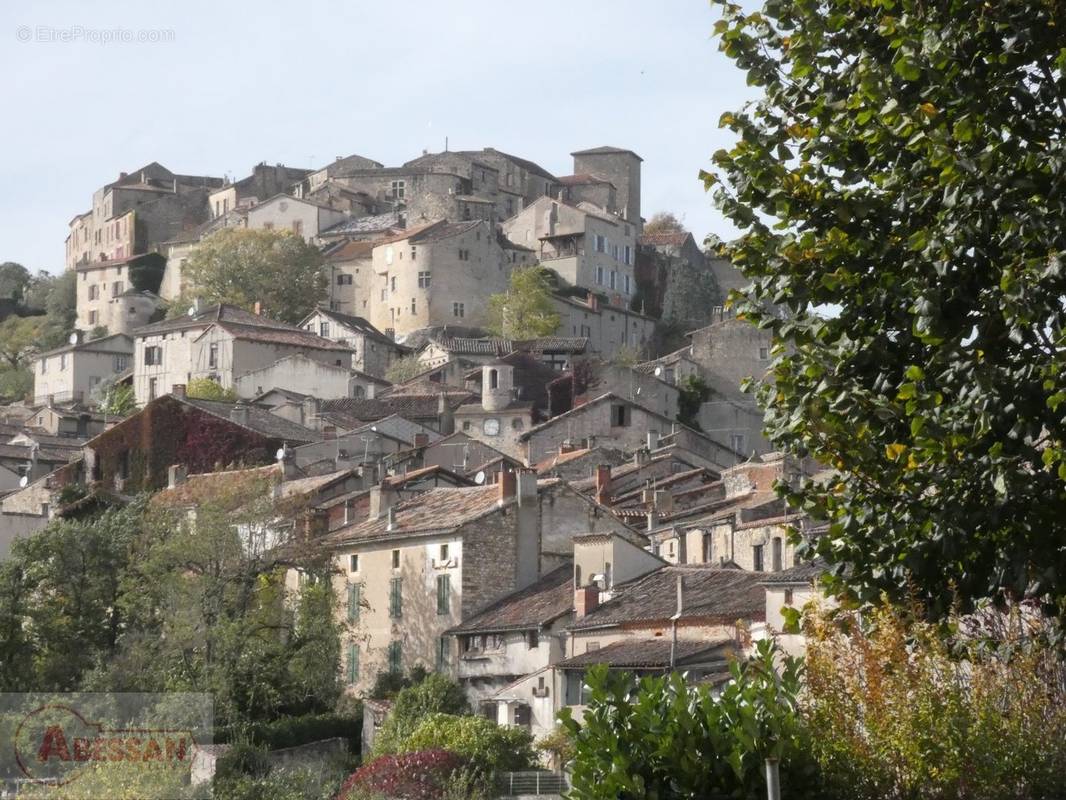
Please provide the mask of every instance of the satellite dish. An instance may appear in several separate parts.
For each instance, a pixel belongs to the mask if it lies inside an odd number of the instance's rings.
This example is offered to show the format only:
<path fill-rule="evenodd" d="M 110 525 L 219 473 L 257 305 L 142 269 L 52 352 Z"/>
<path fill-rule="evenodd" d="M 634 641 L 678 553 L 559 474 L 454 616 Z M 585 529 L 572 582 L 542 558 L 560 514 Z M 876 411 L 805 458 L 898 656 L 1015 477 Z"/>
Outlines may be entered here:
<path fill-rule="evenodd" d="M 283 461 L 287 455 L 287 451 L 285 447 L 277 449 L 275 456 L 277 461 Z"/>
<path fill-rule="evenodd" d="M 663 372 L 663 368 L 661 366 L 657 366 L 654 370 L 654 374 L 657 378 L 661 376 Z"/>
<path fill-rule="evenodd" d="M 475 477 L 475 483 L 478 485 L 483 485 L 486 479 L 486 475 L 483 470 L 479 471 Z"/>
<path fill-rule="evenodd" d="M 19 487 L 24 488 L 28 485 L 29 481 L 29 475 L 23 475 L 19 481 Z"/>
<path fill-rule="evenodd" d="M 376 433 L 377 431 L 378 430 L 376 426 L 371 426 L 371 431 Z"/>
<path fill-rule="evenodd" d="M 72 345 L 78 344 L 79 336 L 77 331 L 72 332 L 68 338 L 68 342 Z"/>
<path fill-rule="evenodd" d="M 188 310 L 187 311 L 187 316 L 192 317 L 197 313 L 196 310 L 195 306 L 190 306 Z"/>

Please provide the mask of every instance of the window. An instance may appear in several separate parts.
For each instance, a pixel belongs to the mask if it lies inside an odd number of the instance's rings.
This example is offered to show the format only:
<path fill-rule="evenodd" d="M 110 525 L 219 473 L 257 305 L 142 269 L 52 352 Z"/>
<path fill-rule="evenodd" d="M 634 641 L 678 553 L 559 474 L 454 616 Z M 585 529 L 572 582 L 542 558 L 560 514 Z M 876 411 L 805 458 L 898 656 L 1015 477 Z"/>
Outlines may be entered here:
<path fill-rule="evenodd" d="M 463 318 L 465 315 L 465 307 L 464 303 L 457 302 L 453 304 L 453 316 L 460 318 Z"/>
<path fill-rule="evenodd" d="M 621 404 L 611 405 L 611 427 L 629 427 L 631 419 L 630 409 L 625 405 Z"/>
<path fill-rule="evenodd" d="M 292 230 L 294 234 L 298 236 L 302 236 L 303 225 L 301 220 L 294 220 L 292 223 Z"/>
<path fill-rule="evenodd" d="M 416 246 L 412 245 L 411 250 L 411 260 L 416 260 L 417 258 L 417 250 Z"/>
<path fill-rule="evenodd" d="M 623 251 L 623 261 L 626 265 L 630 265 L 632 262 L 632 250 L 630 245 L 625 245 Z"/>
<path fill-rule="evenodd" d="M 575 565 L 575 569 L 574 582 L 576 587 L 579 587 L 583 586 L 582 581 L 582 570 L 580 565 Z"/>
<path fill-rule="evenodd" d="M 337 280 L 336 281 L 337 285 L 353 285 L 353 276 L 349 274 L 339 274 L 336 276 Z"/>
<path fill-rule="evenodd" d="M 498 379 L 498 371 L 494 369 L 489 371 L 489 389 L 497 389 L 499 384 Z"/>
<path fill-rule="evenodd" d="M 446 563 L 449 559 L 449 544 L 441 544 L 439 551 L 439 558 L 442 563 Z"/>
<path fill-rule="evenodd" d="M 609 276 L 610 279 L 609 282 L 610 289 L 615 290 L 617 287 L 617 274 L 616 270 L 611 270 Z"/>
<path fill-rule="evenodd" d="M 394 275 L 390 280 L 390 288 L 392 292 L 396 292 L 396 278 Z"/>
<path fill-rule="evenodd" d="M 99 295 L 99 285 L 93 284 L 88 287 L 88 296 L 89 300 L 96 300 Z"/>
<path fill-rule="evenodd" d="M 753 551 L 753 570 L 759 572 L 764 571 L 764 545 L 754 545 L 752 549 Z"/>
<path fill-rule="evenodd" d="M 759 349 L 759 359 L 764 361 L 769 359 L 769 349 L 765 346 L 761 346 Z"/>
<path fill-rule="evenodd" d="M 436 668 L 438 672 L 442 672 L 446 669 L 449 660 L 450 650 L 448 636 L 440 636 L 438 642 L 436 664 Z"/>
<path fill-rule="evenodd" d="M 624 276 L 624 291 L 626 295 L 631 294 L 631 276 L 628 274 Z"/>
<path fill-rule="evenodd" d="M 390 603 L 389 612 L 390 618 L 397 619 L 402 617 L 402 578 L 397 577 L 390 580 Z"/>
<path fill-rule="evenodd" d="M 385 302 L 386 300 L 387 289 L 383 288 L 381 291 L 381 294 L 380 298 L 381 302 Z"/>
<path fill-rule="evenodd" d="M 612 251 L 612 257 L 617 261 L 619 257 L 619 249 L 617 244 L 613 244 L 611 249 Z"/>
<path fill-rule="evenodd" d="M 412 297 L 411 302 L 411 314 L 413 315 L 417 313 L 416 308 L 416 299 Z"/>
<path fill-rule="evenodd" d="M 792 606 L 794 598 L 792 588 L 785 588 L 784 591 L 784 606 Z"/>
<path fill-rule="evenodd" d="M 604 271 L 603 267 L 596 267 L 596 281 L 597 285 L 603 285 L 604 281 Z"/>
<path fill-rule="evenodd" d="M 351 554 L 349 558 L 349 571 L 354 573 L 359 571 L 359 554 Z M 346 516 L 348 511 L 347 506 L 346 507 Z"/>
<path fill-rule="evenodd" d="M 98 323 L 99 315 L 97 310 L 91 310 L 88 317 L 90 326 L 96 326 Z"/>
<path fill-rule="evenodd" d="M 352 684 L 358 683 L 359 678 L 359 648 L 358 644 L 352 643 L 348 645 L 347 666 L 347 683 Z"/>
<path fill-rule="evenodd" d="M 606 252 L 606 237 L 602 235 L 596 234 L 594 237 L 595 251 L 602 253 Z"/>
<path fill-rule="evenodd" d="M 703 563 L 713 563 L 713 536 L 709 533 L 705 533 L 702 540 L 703 558 Z"/>
<path fill-rule="evenodd" d="M 521 418 L 516 417 L 512 419 L 511 424 L 512 429 L 519 431 L 524 428 L 524 424 Z"/>
<path fill-rule="evenodd" d="M 347 618 L 349 622 L 355 622 L 359 619 L 360 611 L 361 588 L 359 584 L 349 584 L 347 588 Z"/>
<path fill-rule="evenodd" d="M 610 589 L 613 584 L 613 571 L 611 562 L 605 562 L 604 569 L 604 589 Z"/>
<path fill-rule="evenodd" d="M 405 197 L 405 180 L 397 180 L 391 182 L 392 198 L 396 200 L 403 200 Z"/>
<path fill-rule="evenodd" d="M 783 543 L 781 537 L 773 537 L 771 544 L 771 567 L 772 571 L 777 572 L 782 570 L 783 556 Z"/>
<path fill-rule="evenodd" d="M 150 378 L 148 386 L 148 399 L 151 400 L 155 399 L 157 396 L 157 378 Z"/>
<path fill-rule="evenodd" d="M 398 640 L 389 643 L 388 652 L 388 670 L 390 674 L 397 675 L 401 674 L 402 670 L 402 655 L 401 644 Z"/>
<path fill-rule="evenodd" d="M 47 367 L 48 359 L 42 358 L 40 364 L 40 372 L 42 375 L 47 373 Z"/>
<path fill-rule="evenodd" d="M 321 337 L 328 338 L 330 331 L 330 325 L 328 321 L 322 321 L 319 325 L 319 334 Z"/>
<path fill-rule="evenodd" d="M 461 261 L 468 261 L 470 256 L 470 252 L 468 249 L 464 249 L 460 248 L 458 251 L 458 259 Z"/>
<path fill-rule="evenodd" d="M 154 345 L 152 346 L 146 346 L 144 352 L 144 364 L 147 366 L 154 365 L 158 365 L 162 363 L 162 346 Z"/>
<path fill-rule="evenodd" d="M 735 452 L 743 454 L 745 447 L 745 435 L 742 433 L 736 433 L 731 435 L 730 439 L 731 447 Z"/>
<path fill-rule="evenodd" d="M 420 271 L 418 274 L 418 288 L 422 288 L 425 289 L 430 287 L 431 281 L 431 273 L 428 271 Z"/>
<path fill-rule="evenodd" d="M 396 549 L 392 551 L 392 569 L 400 569 L 400 549 Z"/>
<path fill-rule="evenodd" d="M 437 576 L 437 615 L 444 615 L 450 613 L 450 576 L 445 574 Z"/>
<path fill-rule="evenodd" d="M 218 345 L 215 343 L 209 344 L 208 363 L 209 368 L 215 368 L 218 364 Z"/>
<path fill-rule="evenodd" d="M 527 644 L 530 649 L 536 649 L 539 645 L 539 631 L 535 630 L 532 630 L 527 633 Z"/>
<path fill-rule="evenodd" d="M 117 281 L 112 284 L 112 298 L 117 298 L 123 291 L 124 285 L 122 281 Z"/>

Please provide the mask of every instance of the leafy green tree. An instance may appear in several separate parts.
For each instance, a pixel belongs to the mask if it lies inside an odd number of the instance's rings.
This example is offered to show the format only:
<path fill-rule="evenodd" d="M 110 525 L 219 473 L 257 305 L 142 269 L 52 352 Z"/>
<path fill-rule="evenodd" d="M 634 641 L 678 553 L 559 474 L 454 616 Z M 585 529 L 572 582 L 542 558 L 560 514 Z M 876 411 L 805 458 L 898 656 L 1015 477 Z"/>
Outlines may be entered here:
<path fill-rule="evenodd" d="M 398 359 L 392 362 L 386 370 L 386 379 L 392 383 L 404 383 L 414 378 L 427 370 L 426 365 L 421 362 L 416 354 L 412 354 Z"/>
<path fill-rule="evenodd" d="M 98 410 L 105 415 L 113 417 L 123 417 L 135 410 L 136 406 L 135 394 L 132 386 L 128 383 L 119 384 L 110 380 L 100 384 L 94 398 L 98 405 Z"/>
<path fill-rule="evenodd" d="M 790 501 L 831 525 L 816 550 L 833 563 L 832 586 L 865 603 L 913 590 L 933 615 L 944 615 L 957 598 L 964 609 L 983 596 L 1039 597 L 1051 612 L 1066 616 L 1066 550 L 1062 546 L 1066 505 L 1066 394 L 1064 390 L 1066 205 L 1062 148 L 1066 129 L 1066 7 L 1060 2 L 883 0 L 879 2 L 771 0 L 751 14 L 729 0 L 716 0 L 724 15 L 716 27 L 722 49 L 762 92 L 759 101 L 720 120 L 739 140 L 713 157 L 718 173 L 702 175 L 721 209 L 744 233 L 729 249 L 732 260 L 754 284 L 739 310 L 789 346 L 773 362 L 773 383 L 761 391 L 769 436 L 779 447 L 836 468 L 835 477 L 793 491 Z"/>
<path fill-rule="evenodd" d="M 678 420 L 686 425 L 699 429 L 698 417 L 702 404 L 707 401 L 710 396 L 710 390 L 706 382 L 701 376 L 691 375 L 679 382 Z"/>
<path fill-rule="evenodd" d="M 586 673 L 591 698 L 580 725 L 566 707 L 558 715 L 574 742 L 570 797 L 574 800 L 643 800 L 724 796 L 753 798 L 766 797 L 765 759 L 779 758 L 782 780 L 789 797 L 814 797 L 814 768 L 797 702 L 803 665 L 796 659 L 783 656 L 769 640 L 761 640 L 751 661 L 730 665 L 732 679 L 715 699 L 706 686 L 690 687 L 680 673 L 637 680 L 629 673 L 611 672 L 602 664 Z"/>
<path fill-rule="evenodd" d="M 33 393 L 34 379 L 32 371 L 27 366 L 14 369 L 8 368 L 0 369 L 0 399 L 11 401 L 22 399 L 28 397 Z"/>
<path fill-rule="evenodd" d="M 76 316 L 76 294 L 78 274 L 73 270 L 68 270 L 47 283 L 47 291 L 44 302 L 44 307 L 46 311 L 45 322 L 41 335 L 40 347 L 44 350 L 64 345 L 75 326 Z"/>
<path fill-rule="evenodd" d="M 560 319 L 554 308 L 551 291 L 552 285 L 546 271 L 539 267 L 528 267 L 514 270 L 511 275 L 509 288 L 506 292 L 490 296 L 487 310 L 488 330 L 495 336 L 510 339 L 529 339 L 554 335 L 559 327 Z"/>
<path fill-rule="evenodd" d="M 0 266 L 0 298 L 10 298 L 21 302 L 25 291 L 31 280 L 30 272 L 20 264 L 13 262 L 2 262 Z"/>
<path fill-rule="evenodd" d="M 0 323 L 0 359 L 11 369 L 25 368 L 39 350 L 43 321 L 42 317 L 25 317 L 11 316 Z"/>
<path fill-rule="evenodd" d="M 672 212 L 664 211 L 654 213 L 649 221 L 644 225 L 643 232 L 647 234 L 669 233 L 682 232 L 685 230 L 684 223 Z"/>
<path fill-rule="evenodd" d="M 515 726 L 501 726 L 481 716 L 459 716 L 442 713 L 432 713 L 423 717 L 409 735 L 400 742 L 400 752 L 417 752 L 442 749 L 466 758 L 481 776 L 489 777 L 503 771 L 517 771 L 531 768 L 536 763 L 532 735 L 523 728 Z"/>
<path fill-rule="evenodd" d="M 188 397 L 208 400 L 231 401 L 237 401 L 236 390 L 223 388 L 219 382 L 210 378 L 195 378 L 189 381 L 187 388 Z"/>
<path fill-rule="evenodd" d="M 458 684 L 444 676 L 435 673 L 428 675 L 421 681 L 396 693 L 393 707 L 375 739 L 375 752 L 379 754 L 409 751 L 403 744 L 424 718 L 431 714 L 462 715 L 471 713 L 465 693 Z"/>
<path fill-rule="evenodd" d="M 296 324 L 325 297 L 326 289 L 322 256 L 318 249 L 300 237 L 286 231 L 227 228 L 216 233 L 200 244 L 183 266 L 183 277 L 193 289 L 196 296 L 210 304 L 225 302 L 251 311 L 258 301 L 265 315 L 284 321 Z M 171 312 L 176 315 L 185 314 L 189 302 L 179 301 L 172 305 Z"/>

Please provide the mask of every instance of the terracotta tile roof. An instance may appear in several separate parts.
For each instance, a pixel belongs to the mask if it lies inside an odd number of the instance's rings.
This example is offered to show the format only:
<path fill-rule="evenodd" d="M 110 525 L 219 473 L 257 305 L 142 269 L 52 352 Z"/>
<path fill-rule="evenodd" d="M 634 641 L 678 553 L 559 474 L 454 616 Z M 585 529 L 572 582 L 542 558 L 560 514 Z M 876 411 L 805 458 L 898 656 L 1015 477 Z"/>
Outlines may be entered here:
<path fill-rule="evenodd" d="M 253 490 L 265 493 L 267 489 L 280 481 L 281 470 L 277 463 L 263 467 L 220 471 L 188 475 L 184 482 L 174 487 L 161 490 L 152 497 L 151 503 L 168 508 L 179 508 L 202 504 L 223 502 L 229 508 L 238 508 L 253 499 Z"/>
<path fill-rule="evenodd" d="M 547 471 L 555 467 L 561 466 L 574 460 L 584 457 L 594 451 L 590 448 L 578 449 L 565 453 L 558 453 L 540 462 L 534 466 L 535 471 L 539 473 Z"/>
<path fill-rule="evenodd" d="M 372 241 L 360 241 L 347 241 L 334 249 L 330 250 L 326 255 L 326 260 L 332 262 L 340 262 L 358 259 L 370 258 L 376 243 Z"/>
<path fill-rule="evenodd" d="M 464 488 L 437 488 L 393 506 L 394 523 L 390 531 L 386 517 L 364 521 L 338 530 L 327 537 L 326 544 L 339 546 L 361 541 L 401 536 L 436 533 L 453 530 L 466 523 L 495 512 L 498 508 L 499 487 L 495 486 Z"/>
<path fill-rule="evenodd" d="M 528 352 L 532 353 L 559 352 L 578 354 L 586 352 L 588 347 L 588 339 L 584 337 L 544 337 L 526 340 L 516 340 L 488 337 L 449 337 L 439 335 L 431 338 L 435 344 L 455 355 L 487 355 L 504 356 L 513 352 Z"/>
<path fill-rule="evenodd" d="M 438 416 L 439 394 L 397 394 L 372 399 L 362 398 L 341 398 L 322 401 L 321 408 L 322 412 L 339 413 L 358 420 L 363 423 L 375 421 L 387 416 L 396 415 L 415 421 L 419 420 L 434 419 Z M 452 410 L 458 407 L 470 394 L 447 394 L 447 401 Z"/>
<path fill-rule="evenodd" d="M 228 421 L 271 439 L 290 442 L 296 444 L 302 444 L 321 440 L 321 434 L 270 412 L 260 406 L 241 404 L 247 411 L 247 423 L 240 423 L 233 421 L 232 412 L 239 404 L 226 401 L 217 401 L 194 398 L 178 398 L 171 395 L 164 395 L 185 404 Z"/>
<path fill-rule="evenodd" d="M 488 632 L 518 630 L 540 629 L 572 611 L 574 595 L 573 586 L 573 567 L 568 564 L 559 567 L 543 576 L 531 585 L 494 603 L 447 632 L 453 634 L 473 632 Z"/>
<path fill-rule="evenodd" d="M 217 323 L 219 327 L 223 329 L 239 340 L 291 346 L 309 349 L 333 351 L 351 353 L 352 349 L 348 346 L 300 329 L 280 329 L 230 323 Z"/>
<path fill-rule="evenodd" d="M 294 326 L 246 311 L 233 305 L 222 304 L 211 306 L 194 314 L 177 317 L 146 325 L 134 331 L 134 335 L 139 337 L 193 328 L 205 328 L 217 322 L 283 330 L 300 330 Z"/>
<path fill-rule="evenodd" d="M 676 586 L 678 575 L 682 577 L 683 608 L 681 619 L 703 619 L 729 625 L 739 619 L 762 621 L 765 617 L 765 592 L 762 586 L 765 573 L 698 565 L 667 566 L 641 578 L 616 587 L 612 598 L 571 626 L 573 630 L 638 622 L 659 622 L 670 619 L 676 612 L 677 598 Z"/>
<path fill-rule="evenodd" d="M 624 639 L 560 662 L 556 666 L 562 669 L 581 669 L 598 664 L 604 664 L 616 668 L 669 668 L 672 642 L 666 636 L 651 639 L 643 638 Z M 675 654 L 675 664 L 679 666 L 704 660 L 721 661 L 725 667 L 728 650 L 725 646 L 731 643 L 732 639 L 724 638 L 701 640 L 682 639 L 677 642 Z"/>
<path fill-rule="evenodd" d="M 38 461 L 56 464 L 63 464 L 80 455 L 80 450 L 68 449 L 58 449 L 46 447 L 41 447 L 37 452 Z M 32 457 L 32 446 L 27 444 L 0 444 L 0 459 L 7 459 L 31 461 Z"/>

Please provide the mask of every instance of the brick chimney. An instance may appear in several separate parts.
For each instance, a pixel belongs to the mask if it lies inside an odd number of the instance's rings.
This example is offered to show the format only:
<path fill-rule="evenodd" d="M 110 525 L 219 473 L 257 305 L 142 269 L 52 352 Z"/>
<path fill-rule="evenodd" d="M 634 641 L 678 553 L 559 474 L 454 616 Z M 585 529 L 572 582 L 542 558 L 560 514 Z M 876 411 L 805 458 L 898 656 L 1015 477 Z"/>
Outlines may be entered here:
<path fill-rule="evenodd" d="M 337 430 L 335 426 L 331 425 L 325 425 L 322 429 L 323 439 L 327 440 L 331 440 L 336 439 L 337 435 Z"/>
<path fill-rule="evenodd" d="M 538 493 L 537 482 L 538 478 L 536 472 L 530 469 L 523 469 L 518 473 L 517 480 L 517 493 L 520 506 L 536 503 Z"/>
<path fill-rule="evenodd" d="M 428 446 L 429 442 L 428 434 L 424 433 L 416 433 L 413 438 L 413 446 L 416 448 L 422 448 Z"/>
<path fill-rule="evenodd" d="M 598 311 L 599 307 L 599 299 L 597 295 L 593 292 L 589 292 L 587 296 L 587 304 L 589 309 L 594 312 Z"/>
<path fill-rule="evenodd" d="M 583 618 L 588 614 L 596 610 L 599 606 L 600 588 L 595 584 L 576 588 L 574 599 L 574 618 L 579 620 Z"/>
<path fill-rule="evenodd" d="M 611 474 L 611 469 L 609 465 L 600 464 L 596 466 L 595 475 L 596 502 L 602 505 L 607 505 L 610 498 Z"/>
<path fill-rule="evenodd" d="M 180 464 L 172 465 L 168 468 L 168 488 L 173 489 L 185 482 L 187 477 L 187 469 L 185 465 Z"/>
<path fill-rule="evenodd" d="M 499 474 L 498 489 L 498 505 L 504 505 L 516 496 L 517 477 L 515 473 L 504 468 Z"/>
<path fill-rule="evenodd" d="M 187 395 L 186 391 L 187 387 L 186 384 L 174 384 L 171 389 L 171 393 L 175 398 L 185 399 Z"/>

